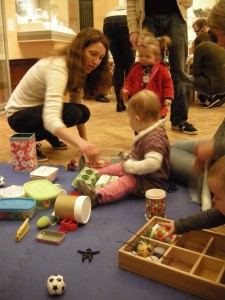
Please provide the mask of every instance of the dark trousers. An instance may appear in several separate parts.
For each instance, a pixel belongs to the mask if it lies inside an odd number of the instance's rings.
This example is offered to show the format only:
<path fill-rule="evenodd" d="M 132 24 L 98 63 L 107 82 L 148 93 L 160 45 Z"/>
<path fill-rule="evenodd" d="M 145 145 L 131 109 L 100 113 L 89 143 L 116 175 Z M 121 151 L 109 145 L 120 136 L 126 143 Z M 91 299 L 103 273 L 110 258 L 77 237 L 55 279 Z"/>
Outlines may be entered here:
<path fill-rule="evenodd" d="M 178 11 L 171 14 L 158 14 L 151 16 L 146 16 L 143 25 L 145 27 L 157 37 L 164 35 L 168 35 L 172 40 L 172 44 L 169 48 L 169 59 L 170 69 L 174 86 L 174 100 L 171 106 L 171 113 L 170 120 L 173 125 L 177 125 L 184 121 L 186 121 L 188 117 L 189 103 L 190 92 L 190 88 L 186 74 L 186 62 L 188 51 L 187 25 Z"/>
<path fill-rule="evenodd" d="M 36 141 L 41 141 L 45 139 L 51 144 L 57 142 L 58 138 L 45 129 L 44 126 L 42 117 L 43 105 L 40 105 L 22 110 L 15 113 L 7 119 L 10 126 L 15 132 L 22 133 L 35 133 Z M 77 125 L 86 123 L 90 117 L 90 111 L 85 105 L 72 103 L 63 103 L 62 119 L 64 123 L 67 127 L 72 127 Z"/>
<path fill-rule="evenodd" d="M 114 62 L 113 83 L 117 101 L 117 104 L 122 104 L 123 102 L 121 95 L 121 90 L 123 86 L 125 76 L 128 74 L 135 59 L 135 53 L 132 48 L 130 41 L 128 28 L 127 23 L 127 16 L 111 16 L 113 17 L 108 17 L 104 20 L 103 31 L 108 38 L 110 42 L 110 50 L 113 57 Z"/>

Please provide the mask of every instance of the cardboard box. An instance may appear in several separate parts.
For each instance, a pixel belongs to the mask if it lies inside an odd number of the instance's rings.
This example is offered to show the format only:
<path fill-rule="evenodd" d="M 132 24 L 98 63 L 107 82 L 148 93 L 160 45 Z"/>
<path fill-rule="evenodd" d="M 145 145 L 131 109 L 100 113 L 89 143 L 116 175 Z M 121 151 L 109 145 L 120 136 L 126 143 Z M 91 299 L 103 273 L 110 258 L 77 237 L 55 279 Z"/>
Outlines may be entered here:
<path fill-rule="evenodd" d="M 12 135 L 10 138 L 10 143 L 12 159 L 13 167 L 14 171 L 27 172 L 33 171 L 33 170 L 37 168 L 38 165 L 37 160 L 36 149 L 36 145 L 35 134 L 33 133 L 19 133 Z"/>
<path fill-rule="evenodd" d="M 225 235 L 223 231 L 205 230 L 193 231 L 182 235 L 178 235 L 172 244 L 165 243 L 154 239 L 148 238 L 148 233 L 149 229 L 155 226 L 159 222 L 168 222 L 169 220 L 157 217 L 153 217 L 130 239 L 119 250 L 119 267 L 126 270 L 173 287 L 207 299 L 211 299 L 220 300 L 224 299 L 225 291 Z M 149 257 L 143 257 L 138 255 L 136 251 L 137 246 L 142 239 L 151 245 L 154 251 L 154 247 L 161 247 L 165 249 L 164 255 L 155 262 Z"/>

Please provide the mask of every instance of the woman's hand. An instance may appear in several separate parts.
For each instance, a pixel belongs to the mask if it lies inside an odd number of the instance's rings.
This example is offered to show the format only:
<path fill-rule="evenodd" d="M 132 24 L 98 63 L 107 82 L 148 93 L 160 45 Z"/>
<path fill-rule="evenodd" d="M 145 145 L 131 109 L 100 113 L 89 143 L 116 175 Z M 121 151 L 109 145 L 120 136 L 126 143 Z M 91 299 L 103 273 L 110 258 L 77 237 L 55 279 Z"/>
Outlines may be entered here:
<path fill-rule="evenodd" d="M 81 153 L 87 157 L 89 161 L 96 162 L 100 154 L 100 152 L 99 148 L 95 145 L 85 141 L 81 146 L 80 144 L 80 149 Z"/>
<path fill-rule="evenodd" d="M 100 155 L 100 151 L 98 147 L 96 145 L 89 142 L 83 138 L 79 136 L 74 136 L 74 133 L 67 128 L 65 127 L 60 127 L 55 133 L 55 135 L 59 138 L 63 139 L 64 141 L 69 143 L 71 145 L 78 148 L 81 154 L 85 155 L 88 159 L 94 162 L 96 162 L 99 155 Z"/>

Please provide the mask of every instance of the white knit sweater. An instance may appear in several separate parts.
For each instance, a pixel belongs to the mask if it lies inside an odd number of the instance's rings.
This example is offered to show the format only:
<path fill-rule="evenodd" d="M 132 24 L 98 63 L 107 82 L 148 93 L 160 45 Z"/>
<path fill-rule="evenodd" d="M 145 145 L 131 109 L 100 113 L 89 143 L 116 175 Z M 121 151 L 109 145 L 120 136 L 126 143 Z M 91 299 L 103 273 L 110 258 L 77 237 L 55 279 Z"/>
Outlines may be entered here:
<path fill-rule="evenodd" d="M 44 127 L 53 134 L 60 127 L 65 126 L 61 118 L 63 102 L 68 79 L 68 70 L 66 65 L 65 56 L 60 56 L 56 57 L 51 57 L 42 59 L 29 69 L 16 88 L 10 97 L 5 107 L 8 116 L 12 116 L 15 112 L 39 105 L 44 105 L 43 114 L 43 119 Z M 71 98 L 70 102 L 75 102 L 71 94 Z"/>

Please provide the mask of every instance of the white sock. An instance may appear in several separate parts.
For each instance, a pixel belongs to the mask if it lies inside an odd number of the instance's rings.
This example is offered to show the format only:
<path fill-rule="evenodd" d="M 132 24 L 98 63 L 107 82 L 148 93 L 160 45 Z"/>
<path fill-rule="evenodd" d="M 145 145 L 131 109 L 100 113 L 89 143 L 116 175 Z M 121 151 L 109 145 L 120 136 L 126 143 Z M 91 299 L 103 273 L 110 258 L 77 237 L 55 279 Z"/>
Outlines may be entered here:
<path fill-rule="evenodd" d="M 207 166 L 205 166 L 205 172 L 204 170 L 203 180 L 201 196 L 201 203 L 202 211 L 206 210 L 212 207 L 211 194 L 210 190 L 208 186 L 207 177 L 208 169 L 207 171 Z"/>

